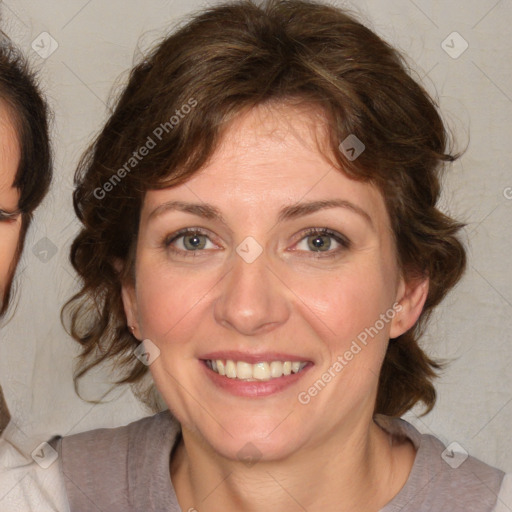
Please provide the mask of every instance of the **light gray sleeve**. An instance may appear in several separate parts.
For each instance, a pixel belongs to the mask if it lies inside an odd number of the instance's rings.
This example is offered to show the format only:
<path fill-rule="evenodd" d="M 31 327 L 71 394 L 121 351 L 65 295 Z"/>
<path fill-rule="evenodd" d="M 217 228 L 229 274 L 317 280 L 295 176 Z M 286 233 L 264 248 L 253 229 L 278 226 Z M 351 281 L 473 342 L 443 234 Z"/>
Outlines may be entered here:
<path fill-rule="evenodd" d="M 28 458 L 22 454 L 6 438 L 0 438 L 0 512 L 70 512 L 63 480 L 57 459 L 46 468 L 39 465 L 32 458 Z M 42 448 L 48 456 L 49 445 L 45 444 Z"/>

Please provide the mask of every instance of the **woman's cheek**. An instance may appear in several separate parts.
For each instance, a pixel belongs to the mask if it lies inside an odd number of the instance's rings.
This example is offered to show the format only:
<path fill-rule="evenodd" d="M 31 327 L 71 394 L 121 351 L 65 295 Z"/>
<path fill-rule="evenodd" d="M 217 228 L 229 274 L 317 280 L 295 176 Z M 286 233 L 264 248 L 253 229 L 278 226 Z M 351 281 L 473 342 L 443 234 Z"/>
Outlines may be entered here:
<path fill-rule="evenodd" d="M 338 335 L 349 334 L 357 334 L 357 331 L 374 323 L 385 306 L 386 298 L 381 296 L 380 287 L 375 283 L 379 281 L 378 276 L 368 279 L 369 270 L 360 271 L 356 269 L 349 268 L 339 271 L 338 276 L 334 273 L 317 278 L 309 278 L 296 281 L 294 287 L 298 296 L 302 299 L 305 307 L 318 317 L 317 321 L 322 321 L 331 333 Z"/>
<path fill-rule="evenodd" d="M 207 289 L 204 285 L 205 279 L 195 275 L 184 276 L 183 273 L 159 270 L 146 267 L 148 271 L 141 271 L 137 276 L 137 302 L 140 322 L 142 329 L 142 335 L 146 337 L 153 337 L 164 340 L 186 318 L 193 313 L 195 309 L 199 309 L 202 301 L 207 300 Z"/>
<path fill-rule="evenodd" d="M 0 223 L 0 302 L 2 298 L 5 290 L 5 287 L 10 277 L 10 273 L 13 271 L 12 267 L 18 244 L 21 226 L 21 219 L 15 220 L 17 221 Z"/>

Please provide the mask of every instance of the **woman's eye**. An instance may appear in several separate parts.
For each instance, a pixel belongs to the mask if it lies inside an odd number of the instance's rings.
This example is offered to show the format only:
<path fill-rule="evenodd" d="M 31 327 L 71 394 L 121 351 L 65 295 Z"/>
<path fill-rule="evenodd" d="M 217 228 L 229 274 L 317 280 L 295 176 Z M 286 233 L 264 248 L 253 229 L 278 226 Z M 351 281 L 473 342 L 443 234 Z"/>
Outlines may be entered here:
<path fill-rule="evenodd" d="M 308 231 L 295 247 L 297 250 L 320 253 L 332 253 L 349 248 L 350 242 L 341 234 L 324 229 L 319 230 L 312 230 Z"/>
<path fill-rule="evenodd" d="M 0 209 L 0 221 L 12 221 L 16 220 L 20 213 L 19 211 L 11 212 L 7 212 L 3 210 Z"/>
<path fill-rule="evenodd" d="M 194 252 L 209 249 L 213 249 L 216 247 L 210 240 L 207 235 L 197 231 L 187 231 L 178 233 L 167 238 L 165 243 L 166 247 L 183 252 Z"/>

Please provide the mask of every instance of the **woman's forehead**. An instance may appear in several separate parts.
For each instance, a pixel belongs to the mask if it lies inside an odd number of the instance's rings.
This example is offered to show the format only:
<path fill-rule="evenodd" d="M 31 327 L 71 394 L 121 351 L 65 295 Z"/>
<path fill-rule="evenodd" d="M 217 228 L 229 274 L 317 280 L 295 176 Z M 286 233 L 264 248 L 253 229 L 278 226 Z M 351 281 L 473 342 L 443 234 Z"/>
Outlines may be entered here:
<path fill-rule="evenodd" d="M 226 153 L 244 154 L 246 150 L 260 151 L 264 150 L 270 140 L 275 148 L 280 145 L 284 148 L 301 146 L 303 150 L 326 156 L 330 150 L 329 143 L 329 120 L 323 109 L 313 103 L 303 102 L 299 103 L 288 101 L 272 101 L 241 112 L 231 120 L 224 130 L 219 146 L 216 151 L 217 155 Z"/>
<path fill-rule="evenodd" d="M 263 217 L 276 217 L 282 210 L 297 204 L 324 201 L 344 201 L 367 213 L 377 224 L 387 214 L 381 192 L 372 184 L 351 178 L 333 164 L 333 158 L 325 154 L 329 149 L 325 121 L 319 113 L 288 107 L 279 107 L 253 109 L 236 118 L 224 132 L 222 142 L 205 165 L 183 184 L 165 189 L 148 191 L 144 204 L 144 214 L 148 215 L 163 204 L 178 200 L 194 204 L 207 203 L 220 211 L 245 213 L 253 210 Z"/>

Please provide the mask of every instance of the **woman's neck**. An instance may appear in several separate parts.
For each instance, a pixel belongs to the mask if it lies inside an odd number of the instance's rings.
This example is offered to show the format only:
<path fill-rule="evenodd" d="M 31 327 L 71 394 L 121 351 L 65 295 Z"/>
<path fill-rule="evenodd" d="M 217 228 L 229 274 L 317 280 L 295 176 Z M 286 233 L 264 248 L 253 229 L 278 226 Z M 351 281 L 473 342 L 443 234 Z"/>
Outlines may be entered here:
<path fill-rule="evenodd" d="M 351 434 L 337 433 L 327 442 L 308 450 L 303 449 L 280 461 L 235 461 L 220 457 L 186 429 L 183 430 L 183 439 L 176 448 L 171 463 L 171 477 L 181 508 L 185 511 L 212 512 L 220 510 L 237 510 L 243 512 L 254 512 L 264 510 L 323 512 L 334 510 L 338 512 L 352 511 L 377 512 L 397 494 L 406 482 L 414 461 L 415 451 L 410 442 L 391 442 L 391 437 L 373 422 L 369 428 Z"/>

